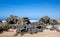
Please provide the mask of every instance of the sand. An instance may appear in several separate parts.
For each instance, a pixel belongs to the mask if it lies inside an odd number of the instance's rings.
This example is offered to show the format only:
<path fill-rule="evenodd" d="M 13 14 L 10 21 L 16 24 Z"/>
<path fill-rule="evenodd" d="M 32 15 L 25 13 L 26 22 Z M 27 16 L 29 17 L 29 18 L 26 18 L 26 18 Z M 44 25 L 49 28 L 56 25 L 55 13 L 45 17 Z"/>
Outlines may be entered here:
<path fill-rule="evenodd" d="M 35 34 L 28 34 L 30 33 L 25 34 L 22 36 L 20 34 L 16 36 L 12 36 L 14 35 L 16 30 L 11 30 L 7 32 L 2 32 L 4 33 L 0 34 L 0 37 L 56 37 L 60 37 L 60 32 L 52 31 L 48 30 L 44 30 L 44 32 L 40 32 Z"/>

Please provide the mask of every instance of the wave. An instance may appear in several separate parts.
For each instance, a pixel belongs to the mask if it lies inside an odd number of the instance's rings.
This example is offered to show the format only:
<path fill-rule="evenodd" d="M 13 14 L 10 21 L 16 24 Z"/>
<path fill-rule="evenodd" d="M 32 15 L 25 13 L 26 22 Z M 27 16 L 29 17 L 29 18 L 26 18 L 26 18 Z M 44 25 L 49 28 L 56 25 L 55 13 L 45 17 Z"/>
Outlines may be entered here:
<path fill-rule="evenodd" d="M 31 22 L 35 22 L 39 20 L 30 20 Z"/>

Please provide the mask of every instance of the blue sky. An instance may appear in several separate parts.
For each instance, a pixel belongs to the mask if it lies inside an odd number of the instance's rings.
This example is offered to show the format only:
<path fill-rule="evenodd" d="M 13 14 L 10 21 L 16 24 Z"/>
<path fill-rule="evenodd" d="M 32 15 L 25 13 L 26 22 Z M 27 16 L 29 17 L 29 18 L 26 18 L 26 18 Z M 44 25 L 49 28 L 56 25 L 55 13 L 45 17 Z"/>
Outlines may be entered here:
<path fill-rule="evenodd" d="M 36 19 L 43 16 L 49 16 L 49 17 L 58 19 L 59 18 L 60 20 L 60 0 L 0 0 L 0 20 L 2 18 L 6 18 L 10 16 L 11 15 L 16 15 L 20 17 L 25 16 L 26 16 L 32 19 Z"/>

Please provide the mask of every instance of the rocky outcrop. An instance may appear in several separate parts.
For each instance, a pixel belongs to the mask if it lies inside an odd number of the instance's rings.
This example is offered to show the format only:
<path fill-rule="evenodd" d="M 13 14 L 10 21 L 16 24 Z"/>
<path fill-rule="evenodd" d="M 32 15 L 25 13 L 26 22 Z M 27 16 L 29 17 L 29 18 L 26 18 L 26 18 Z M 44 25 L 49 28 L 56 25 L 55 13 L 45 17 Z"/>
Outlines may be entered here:
<path fill-rule="evenodd" d="M 48 16 L 46 16 L 42 17 L 39 21 L 41 21 L 45 24 L 49 24 L 48 25 L 50 24 L 51 25 L 57 25 L 58 23 L 58 21 L 54 19 L 49 18 Z"/>

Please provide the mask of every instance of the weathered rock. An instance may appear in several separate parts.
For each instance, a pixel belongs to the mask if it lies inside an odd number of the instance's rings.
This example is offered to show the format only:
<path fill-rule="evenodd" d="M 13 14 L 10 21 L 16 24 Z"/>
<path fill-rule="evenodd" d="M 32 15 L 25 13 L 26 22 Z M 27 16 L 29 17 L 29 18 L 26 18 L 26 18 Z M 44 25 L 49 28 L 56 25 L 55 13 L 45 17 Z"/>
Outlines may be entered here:
<path fill-rule="evenodd" d="M 22 19 L 24 24 L 30 24 L 32 22 L 30 22 L 28 17 L 23 17 Z"/>
<path fill-rule="evenodd" d="M 16 24 L 17 23 L 19 18 L 16 16 L 12 15 L 6 19 L 7 23 L 12 24 Z"/>
<path fill-rule="evenodd" d="M 21 25 L 17 28 L 16 33 L 14 36 L 17 36 L 19 34 L 23 35 L 27 32 L 26 27 L 27 26 Z"/>
<path fill-rule="evenodd" d="M 18 25 L 20 18 L 16 17 L 18 16 L 10 15 L 11 16 L 7 18 L 6 21 L 10 30 L 10 28 L 15 29 L 16 29 L 16 28 L 19 24 Z"/>
<path fill-rule="evenodd" d="M 29 31 L 27 29 L 29 28 L 27 26 L 31 23 L 27 17 L 23 17 L 20 21 L 20 25 L 18 27 L 16 31 L 16 34 L 15 35 L 21 34 L 22 35 L 26 33 L 27 32 Z"/>
<path fill-rule="evenodd" d="M 33 25 L 33 23 L 27 25 L 25 24 L 21 25 L 17 28 L 15 36 L 16 35 L 21 34 L 21 35 L 27 33 L 33 34 L 39 32 L 43 32 L 44 28 L 44 26 L 40 24 L 39 25 L 36 21 Z M 37 24 L 36 25 L 36 23 L 37 23 Z"/>
<path fill-rule="evenodd" d="M 50 19 L 48 16 L 46 16 L 42 17 L 39 21 L 41 21 L 46 24 L 48 24 Z"/>
<path fill-rule="evenodd" d="M 49 29 L 52 30 L 57 30 L 55 31 L 60 32 L 60 28 L 59 30 L 58 27 L 54 26 L 54 25 L 58 24 L 57 20 L 55 20 L 51 19 L 47 16 L 42 17 L 41 19 L 35 22 L 30 23 L 32 22 L 30 22 L 28 17 L 18 18 L 17 16 L 11 15 L 12 16 L 8 17 L 5 23 L 2 23 L 1 19 L 0 22 L 0 32 L 7 31 L 9 31 L 7 30 L 11 28 L 12 29 L 16 29 L 17 28 L 15 36 L 17 36 L 19 34 L 24 35 L 26 33 L 35 34 L 33 33 L 43 32 L 43 30 L 48 29 L 50 28 L 46 28 L 47 24 L 49 25 L 50 24 L 53 26 Z"/>
<path fill-rule="evenodd" d="M 8 27 L 7 23 L 1 23 L 0 26 L 0 32 L 7 31 L 8 31 L 9 28 Z"/>
<path fill-rule="evenodd" d="M 60 32 L 60 29 L 57 29 L 59 28 L 53 25 L 50 29 L 51 30 L 57 30 L 55 31 Z"/>
<path fill-rule="evenodd" d="M 2 20 L 0 20 L 0 23 L 2 23 Z"/>
<path fill-rule="evenodd" d="M 51 22 L 48 22 L 52 25 L 57 25 L 58 23 L 58 21 L 54 20 L 48 20 Z"/>
<path fill-rule="evenodd" d="M 53 25 L 57 25 L 58 23 L 58 21 L 54 19 L 51 19 L 47 16 L 42 17 L 39 21 L 43 22 L 45 24 Z"/>

